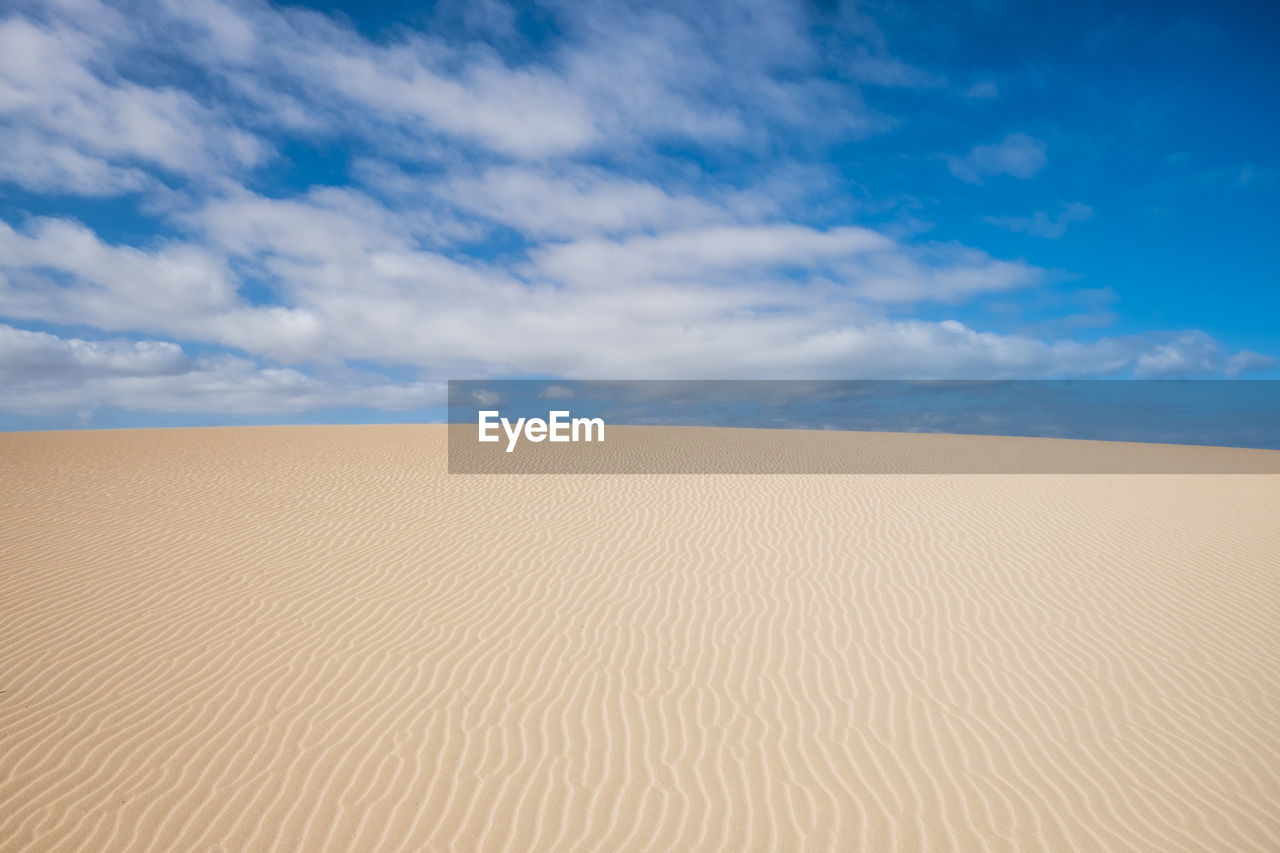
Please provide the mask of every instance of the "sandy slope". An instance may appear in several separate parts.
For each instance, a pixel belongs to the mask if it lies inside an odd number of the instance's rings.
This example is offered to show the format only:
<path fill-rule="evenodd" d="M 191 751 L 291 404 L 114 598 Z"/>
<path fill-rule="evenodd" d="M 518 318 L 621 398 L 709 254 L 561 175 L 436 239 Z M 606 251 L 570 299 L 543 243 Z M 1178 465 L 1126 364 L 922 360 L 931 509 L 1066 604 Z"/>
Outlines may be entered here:
<path fill-rule="evenodd" d="M 442 427 L 351 427 L 98 432 L 0 435 L 0 849 L 337 850 L 1279 850 L 1280 840 L 1280 475 L 447 476 Z"/>

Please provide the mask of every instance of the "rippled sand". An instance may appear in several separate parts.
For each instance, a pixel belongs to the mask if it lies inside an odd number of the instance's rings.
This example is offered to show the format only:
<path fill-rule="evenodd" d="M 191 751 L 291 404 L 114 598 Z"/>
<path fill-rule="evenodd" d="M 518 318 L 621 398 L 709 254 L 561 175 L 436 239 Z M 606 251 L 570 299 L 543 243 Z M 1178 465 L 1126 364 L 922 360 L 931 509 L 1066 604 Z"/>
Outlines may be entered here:
<path fill-rule="evenodd" d="M 403 426 L 0 434 L 0 850 L 874 850 L 1280 850 L 1280 475 L 446 475 L 443 427 Z"/>

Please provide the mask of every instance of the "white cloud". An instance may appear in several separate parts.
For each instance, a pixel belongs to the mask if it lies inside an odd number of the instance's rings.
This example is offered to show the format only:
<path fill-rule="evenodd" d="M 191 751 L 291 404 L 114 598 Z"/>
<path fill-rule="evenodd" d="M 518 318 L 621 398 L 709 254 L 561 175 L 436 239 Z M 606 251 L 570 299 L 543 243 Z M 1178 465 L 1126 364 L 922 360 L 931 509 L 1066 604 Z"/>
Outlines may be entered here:
<path fill-rule="evenodd" d="M 90 196 L 111 196 L 152 188 L 157 182 L 153 177 L 134 167 L 114 165 L 104 158 L 86 154 L 69 145 L 26 131 L 17 131 L 11 128 L 0 128 L 0 149 L 6 153 L 0 160 L 0 181 L 9 181 L 31 192 L 45 194 L 64 194 Z"/>
<path fill-rule="evenodd" d="M 176 325 L 195 332 L 210 313 L 234 308 L 237 290 L 229 271 L 220 256 L 202 247 L 181 243 L 162 244 L 151 250 L 105 243 L 91 229 L 64 219 L 36 218 L 21 232 L 0 221 L 0 315 L 68 324 L 86 324 L 105 329 L 173 330 Z"/>
<path fill-rule="evenodd" d="M 380 113 L 401 122 L 411 118 L 423 123 L 423 128 L 474 140 L 502 153 L 533 158 L 587 147 L 600 137 L 591 110 L 580 94 L 551 72 L 508 68 L 497 57 L 480 53 L 466 60 L 464 70 L 455 78 L 442 69 L 455 60 L 441 45 L 417 38 L 403 44 L 374 49 L 340 36 L 330 43 L 280 45 L 280 61 L 300 76 L 362 109 Z"/>
<path fill-rule="evenodd" d="M 1194 375 L 1202 375 L 1221 371 L 1223 367 L 1223 354 L 1220 346 L 1213 338 L 1202 332 L 1186 332 L 1156 345 L 1139 355 L 1133 367 L 1135 376 L 1142 378 L 1161 378 Z"/>
<path fill-rule="evenodd" d="M 787 334 L 795 328 L 761 322 L 740 331 L 721 329 L 715 347 L 677 330 L 666 330 L 663 348 L 640 360 L 625 346 L 599 354 L 597 377 L 856 378 L 947 378 L 1109 374 L 1135 368 L 1144 376 L 1161 376 L 1178 362 L 1204 371 L 1222 366 L 1204 359 L 1207 341 L 1192 334 L 1163 339 L 1107 339 L 1091 344 L 1048 344 L 1034 339 L 977 332 L 955 322 L 873 321 L 835 329 L 812 326 L 810 335 Z M 245 414 L 289 414 L 343 406 L 360 406 L 392 411 L 406 411 L 441 406 L 446 398 L 443 381 L 391 381 L 379 376 L 343 370 L 313 376 L 290 368 L 263 367 L 250 360 L 224 355 L 192 359 L 175 343 L 159 341 L 88 341 L 0 326 L 0 359 L 7 385 L 0 411 L 29 415 L 86 412 L 105 407 L 143 412 Z M 487 406 L 495 400 L 488 393 L 479 401 Z"/>
<path fill-rule="evenodd" d="M 37 220 L 26 233 L 0 230 L 0 257 L 20 265 L 0 292 L 0 312 L 58 323 L 91 323 L 101 328 L 144 328 L 183 339 L 228 345 L 267 358 L 328 365 L 334 371 L 350 360 L 419 367 L 433 377 L 535 373 L 603 377 L 830 377 L 1091 375 L 1131 370 L 1147 376 L 1224 369 L 1224 354 L 1205 350 L 1204 337 L 1140 337 L 1083 344 L 985 333 L 956 322 L 891 319 L 875 306 L 925 300 L 947 302 L 1036 283 L 1040 271 L 954 244 L 904 246 L 873 230 L 851 227 L 821 230 L 791 225 L 713 226 L 619 239 L 592 237 L 537 248 L 523 267 L 509 268 L 455 260 L 419 245 L 408 226 L 385 217 L 368 198 L 345 191 L 319 191 L 285 202 L 242 193 L 210 204 L 188 218 L 210 243 L 206 248 L 162 244 L 149 251 L 109 245 L 74 223 Z M 251 304 L 237 294 L 233 269 L 247 269 L 275 290 L 279 304 Z M 277 388 L 289 401 L 301 400 L 293 373 L 254 375 L 258 389 Z"/>
<path fill-rule="evenodd" d="M 1002 174 L 1024 179 L 1032 177 L 1047 164 L 1046 143 L 1025 133 L 1015 133 L 1007 136 L 999 143 L 974 147 L 966 157 L 948 156 L 946 160 L 953 175 L 968 183 L 981 183 L 983 178 Z"/>
<path fill-rule="evenodd" d="M 882 303 L 930 301 L 953 302 L 972 295 L 1032 285 L 1039 279 L 1040 271 L 1021 263 L 997 261 L 981 252 L 956 245 L 904 247 L 878 232 L 850 226 L 823 231 L 791 225 L 719 226 L 620 240 L 588 239 L 536 249 L 532 264 L 539 278 L 570 284 L 586 290 L 622 286 L 641 291 L 677 289 L 687 295 L 701 291 L 711 300 L 773 306 L 814 307 L 814 294 L 799 285 L 812 283 L 823 298 Z"/>
<path fill-rule="evenodd" d="M 806 127 L 809 133 L 821 132 L 835 138 L 856 138 L 888 127 L 888 122 L 867 108 L 857 91 L 825 79 L 821 71 L 840 72 L 846 64 L 841 56 L 825 56 L 807 35 L 807 12 L 801 5 L 766 1 L 719 4 L 646 4 L 586 3 L 573 6 L 575 46 L 562 57 L 567 79 L 590 99 L 603 131 L 613 140 L 667 138 L 709 144 L 761 145 L 769 127 Z M 815 127 L 812 117 L 822 115 L 822 124 Z"/>
<path fill-rule="evenodd" d="M 1243 350 L 1234 354 L 1226 360 L 1223 371 L 1228 378 L 1236 378 L 1251 372 L 1266 370 L 1280 366 L 1280 360 L 1270 356 L 1249 350 Z"/>
<path fill-rule="evenodd" d="M 179 214 L 185 223 L 199 230 L 209 243 L 232 254 L 247 257 L 291 246 L 297 255 L 319 262 L 406 249 L 416 228 L 422 225 L 411 217 L 396 213 L 357 191 L 333 187 L 318 187 L 294 198 L 270 198 L 243 191 L 212 199 L 195 210 Z"/>
<path fill-rule="evenodd" d="M 809 41 L 804 10 L 788 4 L 765 3 L 678 7 L 577 3 L 558 19 L 566 29 L 555 47 L 531 62 L 509 63 L 487 44 L 406 32 L 371 41 L 327 15 L 254 3 L 234 4 L 204 0 L 198 3 L 170 3 L 153 27 L 161 33 L 178 32 L 191 47 L 189 58 L 233 87 L 238 94 L 263 108 L 262 119 L 295 128 L 355 130 L 379 147 L 394 146 L 406 158 L 416 149 L 431 159 L 440 151 L 424 141 L 442 136 L 471 143 L 502 155 L 526 159 L 586 153 L 606 146 L 631 146 L 648 139 L 680 139 L 732 145 L 760 143 L 768 126 L 806 123 L 819 111 L 831 135 L 862 135 L 889 125 L 866 108 L 856 91 L 821 78 L 824 65 L 853 68 L 865 79 L 888 85 L 931 85 L 932 77 L 888 55 L 859 48 L 851 59 L 823 57 Z"/>
<path fill-rule="evenodd" d="M 47 379 L 80 379 L 103 376 L 141 376 L 174 375 L 186 371 L 191 364 L 180 347 L 170 342 L 113 340 L 107 341 L 88 341 L 76 338 L 64 339 L 48 333 L 20 329 L 0 323 L 0 375 L 7 383 Z"/>
<path fill-rule="evenodd" d="M 355 405 L 393 411 L 402 411 L 440 405 L 445 388 L 442 382 L 390 382 L 380 377 L 344 371 L 328 376 L 309 375 L 290 368 L 263 368 L 249 360 L 226 355 L 190 359 L 176 343 L 157 341 L 88 341 L 23 330 L 0 324 L 0 376 L 6 380 L 6 394 L 0 398 L 0 411 L 31 415 L 91 411 L 103 407 L 148 412 L 181 413 L 258 414 L 299 413 L 324 408 Z"/>
<path fill-rule="evenodd" d="M 766 270 L 784 266 L 807 268 L 837 259 L 890 248 L 893 242 L 873 230 L 854 226 L 823 231 L 796 225 L 761 225 L 757 226 L 719 226 L 632 237 L 621 241 L 592 238 L 540 248 L 533 253 L 533 266 L 539 274 L 580 287 L 595 289 L 605 285 L 614 286 L 623 281 L 641 283 L 657 280 L 694 281 L 727 273 L 749 275 L 751 270 Z"/>
<path fill-rule="evenodd" d="M 86 10 L 77 10 L 76 19 L 87 29 L 78 29 L 58 19 L 43 25 L 18 15 L 0 19 L 0 120 L 10 126 L 7 136 L 15 145 L 6 154 L 5 177 L 37 190 L 42 186 L 91 196 L 136 189 L 142 185 L 132 167 L 143 163 L 175 174 L 202 176 L 255 165 L 268 154 L 261 139 L 228 123 L 223 115 L 176 86 L 143 85 L 120 76 L 116 64 L 133 45 L 123 43 L 117 13 L 90 3 Z"/>
<path fill-rule="evenodd" d="M 438 189 L 439 194 L 463 210 L 519 230 L 523 234 L 537 238 L 574 237 L 598 233 L 621 234 L 649 228 L 669 229 L 726 219 L 726 211 L 689 195 L 674 195 L 648 182 L 621 178 L 599 169 L 575 168 L 553 170 L 515 166 L 493 167 L 474 177 L 457 176 Z"/>

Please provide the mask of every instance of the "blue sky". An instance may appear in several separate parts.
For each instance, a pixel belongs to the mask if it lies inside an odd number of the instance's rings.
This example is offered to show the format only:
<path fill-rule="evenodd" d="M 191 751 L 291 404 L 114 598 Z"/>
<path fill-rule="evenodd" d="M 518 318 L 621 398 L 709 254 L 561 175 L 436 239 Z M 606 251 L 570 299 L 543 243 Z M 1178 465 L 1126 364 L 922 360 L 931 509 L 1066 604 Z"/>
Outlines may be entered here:
<path fill-rule="evenodd" d="M 678 378 L 1278 378 L 1278 273 L 1280 16 L 1275 4 L 1083 3 L 496 3 L 276 5 L 218 0 L 121 4 L 16 1 L 0 15 L 0 428 L 409 420 L 441 417 L 445 379 L 464 377 Z"/>

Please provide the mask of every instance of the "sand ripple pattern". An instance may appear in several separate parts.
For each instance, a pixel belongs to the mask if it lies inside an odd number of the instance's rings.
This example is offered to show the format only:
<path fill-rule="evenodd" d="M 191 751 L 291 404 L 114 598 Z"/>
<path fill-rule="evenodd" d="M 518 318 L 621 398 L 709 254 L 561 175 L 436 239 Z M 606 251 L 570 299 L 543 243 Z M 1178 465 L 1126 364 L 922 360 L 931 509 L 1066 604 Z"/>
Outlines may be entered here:
<path fill-rule="evenodd" d="M 91 432 L 0 436 L 0 850 L 756 851 L 1280 850 L 1280 477 L 1242 475 L 446 476 L 442 427 L 402 426 Z"/>

